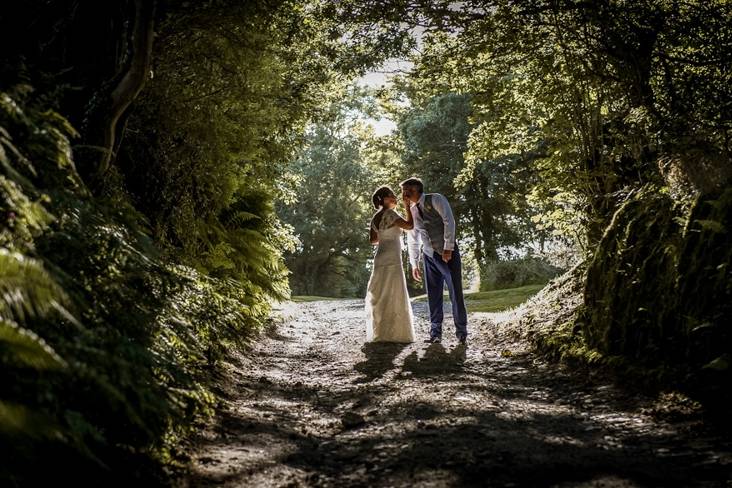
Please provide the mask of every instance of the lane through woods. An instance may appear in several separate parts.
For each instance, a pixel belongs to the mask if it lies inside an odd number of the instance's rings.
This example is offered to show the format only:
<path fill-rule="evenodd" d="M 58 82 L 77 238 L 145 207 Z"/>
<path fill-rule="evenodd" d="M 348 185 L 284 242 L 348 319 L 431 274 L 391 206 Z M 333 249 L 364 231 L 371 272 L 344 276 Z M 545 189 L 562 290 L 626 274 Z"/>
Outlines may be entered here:
<path fill-rule="evenodd" d="M 611 384 L 543 362 L 529 353 L 521 343 L 508 341 L 491 314 L 471 314 L 471 339 L 467 348 L 457 346 L 450 318 L 446 322 L 444 344 L 364 344 L 363 301 L 351 300 L 290 304 L 283 310 L 283 321 L 235 364 L 231 364 L 226 388 L 227 403 L 211 430 L 205 433 L 195 459 L 193 475 L 181 484 L 192 486 L 550 486 L 729 486 L 732 463 L 729 444 L 705 431 L 696 415 L 659 417 L 659 399 L 624 392 Z M 414 304 L 419 338 L 428 336 L 424 304 Z"/>

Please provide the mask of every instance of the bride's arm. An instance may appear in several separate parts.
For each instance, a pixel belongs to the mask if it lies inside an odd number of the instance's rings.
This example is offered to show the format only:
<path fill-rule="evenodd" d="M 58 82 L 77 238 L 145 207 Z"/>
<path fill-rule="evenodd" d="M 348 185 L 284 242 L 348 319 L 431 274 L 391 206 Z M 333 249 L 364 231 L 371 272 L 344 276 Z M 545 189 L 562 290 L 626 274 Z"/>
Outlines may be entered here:
<path fill-rule="evenodd" d="M 412 230 L 414 226 L 413 217 L 410 206 L 409 200 L 405 199 L 403 201 L 405 207 L 405 211 L 406 219 L 399 217 L 395 220 L 395 225 L 405 230 Z"/>
<path fill-rule="evenodd" d="M 370 243 L 373 245 L 377 245 L 379 241 L 378 238 L 378 233 L 376 229 L 379 227 L 380 221 L 383 217 L 383 208 L 375 214 L 372 218 L 369 226 L 370 232 Z"/>

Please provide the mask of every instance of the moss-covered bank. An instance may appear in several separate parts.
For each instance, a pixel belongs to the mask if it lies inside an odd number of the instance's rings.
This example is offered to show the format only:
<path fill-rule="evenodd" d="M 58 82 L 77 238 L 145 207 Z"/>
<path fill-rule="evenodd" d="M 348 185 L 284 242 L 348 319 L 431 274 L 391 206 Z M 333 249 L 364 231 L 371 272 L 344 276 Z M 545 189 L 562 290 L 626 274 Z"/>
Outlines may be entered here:
<path fill-rule="evenodd" d="M 611 366 L 614 371 L 628 373 L 640 383 L 680 387 L 708 404 L 722 405 L 727 401 L 730 376 L 732 299 L 732 187 L 696 197 L 686 205 L 675 202 L 663 188 L 646 186 L 628 195 L 624 203 L 615 214 L 591 260 L 551 283 L 521 316 L 536 347 L 547 355 L 578 364 Z"/>
<path fill-rule="evenodd" d="M 721 366 L 731 352 L 729 326 L 732 313 L 732 188 L 698 197 L 689 208 L 677 204 L 664 192 L 652 187 L 645 187 L 630 196 L 614 216 L 589 265 L 584 290 L 584 310 L 579 319 L 584 337 L 589 345 L 607 354 L 620 355 L 652 364 L 665 363 L 693 368 Z"/>

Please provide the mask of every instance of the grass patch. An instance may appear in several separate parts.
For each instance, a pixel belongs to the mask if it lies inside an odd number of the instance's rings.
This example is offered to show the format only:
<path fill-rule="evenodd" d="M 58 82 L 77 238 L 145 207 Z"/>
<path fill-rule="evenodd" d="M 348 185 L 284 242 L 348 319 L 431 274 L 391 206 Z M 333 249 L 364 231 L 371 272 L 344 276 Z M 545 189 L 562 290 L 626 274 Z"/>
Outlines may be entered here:
<path fill-rule="evenodd" d="M 542 289 L 546 285 L 530 285 L 514 288 L 481 292 L 474 292 L 465 294 L 466 305 L 468 312 L 499 312 L 513 308 L 522 303 Z M 414 298 L 418 301 L 426 301 L 428 296 L 422 295 Z M 445 300 L 450 298 L 445 293 Z"/>
<path fill-rule="evenodd" d="M 309 302 L 324 301 L 347 300 L 348 298 L 327 297 L 319 296 L 292 296 L 291 299 L 292 302 L 299 303 Z"/>

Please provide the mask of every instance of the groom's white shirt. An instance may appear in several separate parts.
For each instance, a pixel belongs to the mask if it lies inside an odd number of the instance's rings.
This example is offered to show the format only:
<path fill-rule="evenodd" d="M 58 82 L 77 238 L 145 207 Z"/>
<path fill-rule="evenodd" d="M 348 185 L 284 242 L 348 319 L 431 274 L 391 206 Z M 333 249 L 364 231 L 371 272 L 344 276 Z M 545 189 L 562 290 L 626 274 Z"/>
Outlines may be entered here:
<path fill-rule="evenodd" d="M 433 252 L 428 235 L 416 204 L 412 204 L 410 208 L 413 217 L 414 225 L 413 229 L 407 232 L 409 257 L 412 268 L 416 268 L 418 264 L 421 246 L 423 252 L 431 256 Z M 451 208 L 446 198 L 442 195 L 438 193 L 432 193 L 432 206 L 442 217 L 444 224 L 444 250 L 454 250 L 455 238 L 455 222 Z M 424 212 L 425 194 L 423 193 L 418 202 Z"/>

